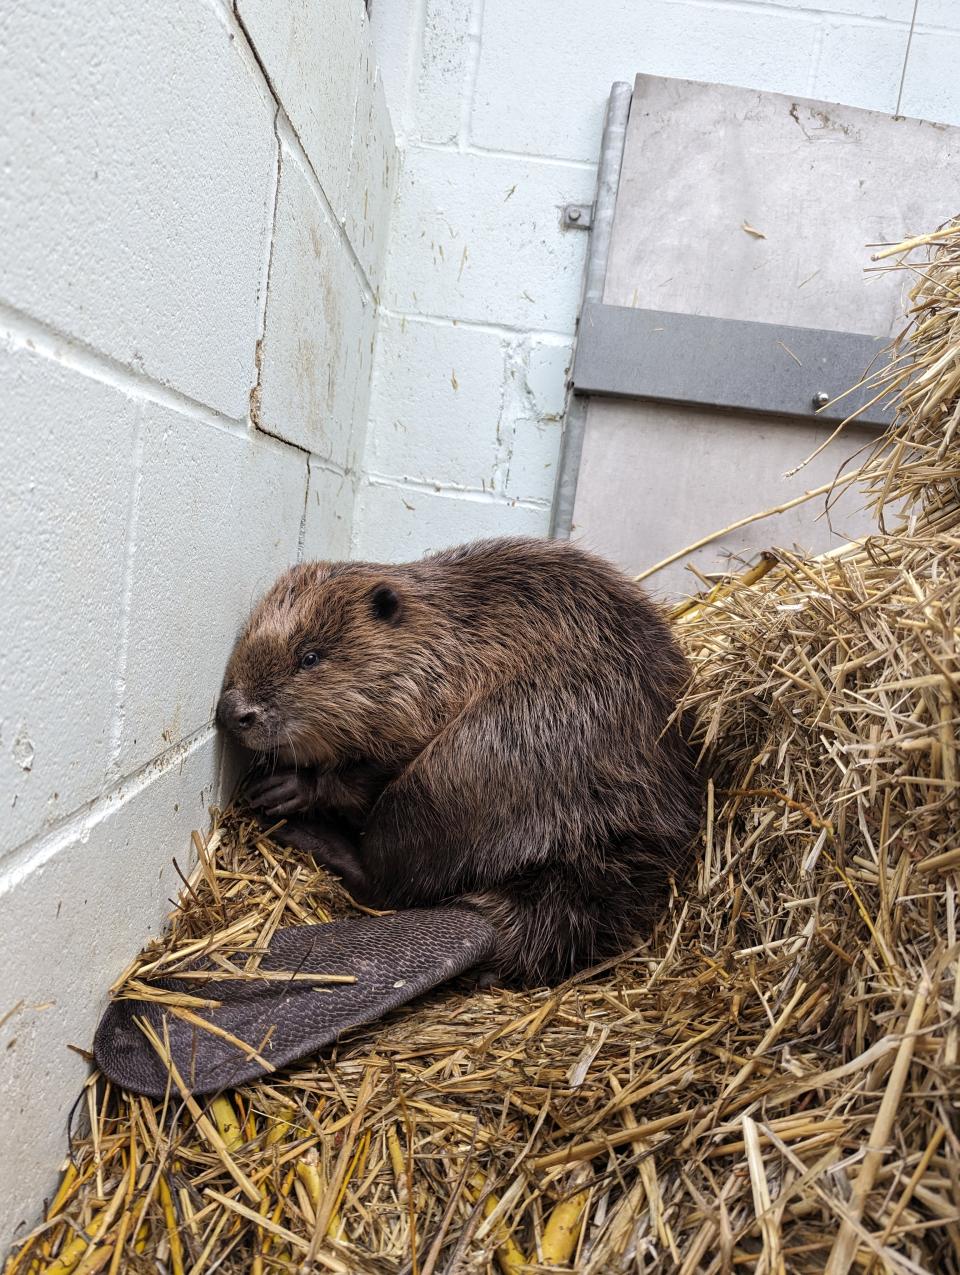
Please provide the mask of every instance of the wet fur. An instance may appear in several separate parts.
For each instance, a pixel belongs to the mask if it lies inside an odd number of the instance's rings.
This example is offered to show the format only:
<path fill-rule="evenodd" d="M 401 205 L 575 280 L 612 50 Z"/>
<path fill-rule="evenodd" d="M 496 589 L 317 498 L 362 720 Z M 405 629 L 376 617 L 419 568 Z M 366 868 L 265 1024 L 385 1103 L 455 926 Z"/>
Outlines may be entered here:
<path fill-rule="evenodd" d="M 491 919 L 500 937 L 494 965 L 502 977 L 521 984 L 552 982 L 629 945 L 662 908 L 671 874 L 683 871 L 700 820 L 701 790 L 689 747 L 670 718 L 688 669 L 664 619 L 638 586 L 610 565 L 565 543 L 517 539 L 479 542 L 400 566 L 316 563 L 298 566 L 283 575 L 253 612 L 229 662 L 223 689 L 260 708 L 264 719 L 242 742 L 296 768 L 306 813 L 334 817 L 340 834 L 356 832 L 356 888 L 363 884 L 368 901 L 396 907 L 465 899 Z M 327 859 L 348 878 L 354 869 L 332 851 Z M 299 668 L 307 649 L 322 656 L 316 669 Z M 323 826 L 307 821 L 299 829 L 322 840 Z"/>

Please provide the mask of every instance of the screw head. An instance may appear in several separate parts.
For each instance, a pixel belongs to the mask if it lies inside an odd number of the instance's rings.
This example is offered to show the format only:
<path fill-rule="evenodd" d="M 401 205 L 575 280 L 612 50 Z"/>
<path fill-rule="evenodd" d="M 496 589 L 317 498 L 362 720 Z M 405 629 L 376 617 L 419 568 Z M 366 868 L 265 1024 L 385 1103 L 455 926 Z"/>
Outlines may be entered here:
<path fill-rule="evenodd" d="M 813 406 L 818 409 L 823 407 L 829 403 L 832 397 L 825 391 L 820 391 L 815 394 L 813 398 Z"/>
<path fill-rule="evenodd" d="M 568 208 L 567 216 L 568 214 L 568 220 L 574 222 L 579 222 L 582 216 L 582 210 L 574 205 Z"/>

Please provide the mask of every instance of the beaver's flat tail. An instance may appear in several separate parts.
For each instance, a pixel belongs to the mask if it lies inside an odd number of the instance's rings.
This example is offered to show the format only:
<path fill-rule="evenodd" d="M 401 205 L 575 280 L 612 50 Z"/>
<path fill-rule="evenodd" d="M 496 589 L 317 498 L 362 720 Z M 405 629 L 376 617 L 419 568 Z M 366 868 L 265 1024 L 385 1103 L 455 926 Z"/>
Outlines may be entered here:
<path fill-rule="evenodd" d="M 95 1059 L 103 1074 L 122 1088 L 158 1099 L 179 1089 L 164 1055 L 166 1049 L 184 1087 L 193 1094 L 212 1093 L 247 1082 L 314 1053 L 335 1041 L 345 1030 L 366 1023 L 483 962 L 493 950 L 496 935 L 490 923 L 469 907 L 445 907 L 410 910 L 277 930 L 257 968 L 249 977 L 208 977 L 223 969 L 207 961 L 150 983 L 156 990 L 220 1003 L 216 1007 L 181 1004 L 179 1011 L 159 1000 L 123 998 L 112 1001 L 97 1029 L 94 1044 Z M 355 982 L 323 982 L 321 975 L 355 976 Z"/>

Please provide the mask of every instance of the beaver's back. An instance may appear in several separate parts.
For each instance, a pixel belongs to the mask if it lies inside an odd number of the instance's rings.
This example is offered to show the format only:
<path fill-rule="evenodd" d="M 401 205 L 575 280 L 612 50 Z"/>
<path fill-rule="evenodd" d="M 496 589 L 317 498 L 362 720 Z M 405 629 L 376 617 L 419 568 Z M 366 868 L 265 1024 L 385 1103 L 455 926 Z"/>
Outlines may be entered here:
<path fill-rule="evenodd" d="M 501 968 L 521 968 L 521 981 L 554 976 L 629 942 L 662 893 L 670 873 L 681 868 L 700 819 L 700 787 L 692 756 L 677 724 L 669 724 L 686 674 L 686 664 L 662 614 L 635 584 L 611 566 L 566 543 L 499 539 L 445 551 L 403 570 L 444 619 L 442 641 L 457 644 L 450 655 L 475 669 L 474 690 L 417 758 L 385 790 L 371 814 L 364 839 L 383 886 L 397 904 L 470 896 L 517 939 L 506 946 Z M 520 925 L 503 919 L 533 906 L 537 923 Z"/>

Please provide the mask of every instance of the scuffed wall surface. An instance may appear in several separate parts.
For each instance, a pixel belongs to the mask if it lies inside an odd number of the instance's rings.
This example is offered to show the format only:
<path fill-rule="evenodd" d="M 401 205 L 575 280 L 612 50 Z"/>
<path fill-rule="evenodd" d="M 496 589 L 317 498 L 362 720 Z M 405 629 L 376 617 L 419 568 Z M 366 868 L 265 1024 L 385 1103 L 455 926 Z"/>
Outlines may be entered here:
<path fill-rule="evenodd" d="M 190 835 L 219 793 L 221 759 L 210 719 L 222 669 L 238 625 L 259 590 L 298 556 L 342 556 L 349 550 L 358 467 L 364 443 L 375 325 L 397 166 L 394 139 L 362 1 L 244 0 L 235 11 L 217 0 L 181 0 L 132 8 L 95 0 L 25 0 L 0 14 L 0 241 L 0 556 L 4 586 L 0 626 L 0 953 L 0 1117 L 9 1153 L 0 1157 L 0 1249 L 34 1214 L 62 1159 L 66 1118 L 88 1068 L 70 1044 L 88 1048 L 108 988 L 146 936 L 156 931 L 179 885 L 171 861 L 189 864 Z"/>
<path fill-rule="evenodd" d="M 402 171 L 391 241 L 356 534 L 358 554 L 400 558 L 483 534 L 545 534 L 548 530 L 567 368 L 580 292 L 586 235 L 559 228 L 563 203 L 592 201 L 603 113 L 611 82 L 644 73 L 728 83 L 894 112 L 940 121 L 960 124 L 960 90 L 955 70 L 960 52 L 960 6 L 952 0 L 918 0 L 916 27 L 906 60 L 912 0 L 528 0 L 375 0 L 372 21 L 392 114 L 402 144 Z M 451 392 L 452 373 L 462 389 Z"/>

